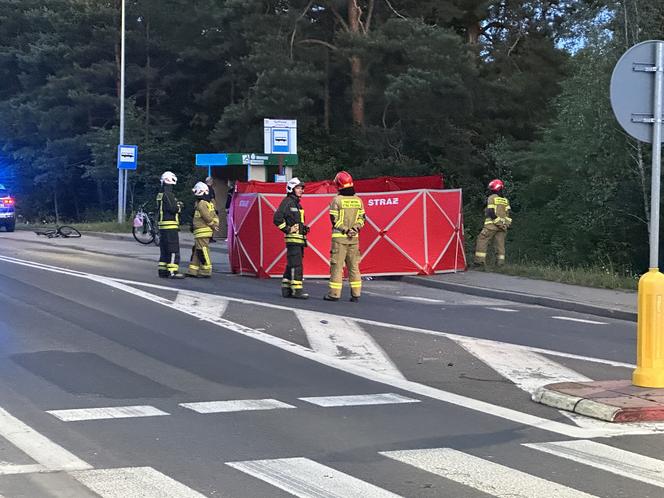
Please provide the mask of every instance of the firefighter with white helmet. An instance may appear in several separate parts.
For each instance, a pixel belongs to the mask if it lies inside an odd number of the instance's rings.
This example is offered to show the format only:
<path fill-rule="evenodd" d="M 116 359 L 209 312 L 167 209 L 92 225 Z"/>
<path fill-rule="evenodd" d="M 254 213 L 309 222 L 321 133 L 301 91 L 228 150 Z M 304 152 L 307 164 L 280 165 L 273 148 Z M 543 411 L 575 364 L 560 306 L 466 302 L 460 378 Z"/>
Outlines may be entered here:
<path fill-rule="evenodd" d="M 209 196 L 209 188 L 207 184 L 203 182 L 197 182 L 192 190 L 195 197 L 194 213 L 193 218 L 193 226 L 194 244 L 189 266 L 187 272 L 187 276 L 206 278 L 210 278 L 212 271 L 212 264 L 209 249 L 209 244 L 214 232 L 219 229 L 219 219 L 215 211 L 214 205 Z"/>
<path fill-rule="evenodd" d="M 179 242 L 179 217 L 182 207 L 182 203 L 178 201 L 173 192 L 173 188 L 177 183 L 177 177 L 172 171 L 165 171 L 161 176 L 160 180 L 161 184 L 161 190 L 157 196 L 158 210 L 158 227 L 160 231 L 160 256 L 158 268 L 158 277 L 178 279 L 184 278 L 183 274 L 179 272 L 180 253 Z"/>
<path fill-rule="evenodd" d="M 287 194 L 274 214 L 273 222 L 285 235 L 285 240 L 287 252 L 287 262 L 282 281 L 282 296 L 300 299 L 308 299 L 309 295 L 303 291 L 303 263 L 304 249 L 307 245 L 306 236 L 310 229 L 305 223 L 305 217 L 301 202 L 301 198 L 304 192 L 304 184 L 297 178 L 293 178 L 286 183 Z"/>
<path fill-rule="evenodd" d="M 491 240 L 495 240 L 495 248 L 498 267 L 504 265 L 505 261 L 505 246 L 506 234 L 512 222 L 511 215 L 511 208 L 508 199 L 503 196 L 504 184 L 502 180 L 498 179 L 493 179 L 488 185 L 489 195 L 487 201 L 487 205 L 485 211 L 485 219 L 483 228 L 477 238 L 476 247 L 474 258 L 474 266 L 485 266 L 488 247 Z"/>
<path fill-rule="evenodd" d="M 348 269 L 348 275 L 351 294 L 350 302 L 358 302 L 360 297 L 362 284 L 359 264 L 361 257 L 359 247 L 359 233 L 365 223 L 365 212 L 363 203 L 360 197 L 356 195 L 352 176 L 347 171 L 341 171 L 334 177 L 334 183 L 339 193 L 333 200 L 329 208 L 329 212 L 332 225 L 332 234 L 330 264 L 330 277 L 328 293 L 323 297 L 327 301 L 338 301 L 341 296 L 343 281 L 343 271 L 345 265 Z"/>

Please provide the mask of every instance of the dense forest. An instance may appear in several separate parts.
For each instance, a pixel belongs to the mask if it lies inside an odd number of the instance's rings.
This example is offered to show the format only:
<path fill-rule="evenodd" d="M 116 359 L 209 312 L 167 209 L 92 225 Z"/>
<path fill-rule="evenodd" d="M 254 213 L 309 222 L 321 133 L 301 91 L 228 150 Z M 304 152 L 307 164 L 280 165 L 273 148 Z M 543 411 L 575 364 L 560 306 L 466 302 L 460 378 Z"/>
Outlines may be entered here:
<path fill-rule="evenodd" d="M 327 179 L 343 168 L 358 177 L 442 173 L 448 187 L 463 188 L 467 240 L 471 242 L 480 225 L 486 183 L 495 176 L 504 179 L 516 219 L 509 237 L 509 259 L 574 266 L 597 266 L 639 272 L 647 266 L 650 148 L 631 139 L 619 128 L 610 108 L 608 86 L 613 67 L 622 53 L 636 42 L 664 37 L 664 10 L 656 0 L 127 0 L 127 115 L 126 142 L 139 144 L 139 170 L 130 174 L 129 202 L 138 203 L 153 197 L 161 171 L 170 169 L 179 174 L 182 194 L 206 172 L 194 167 L 194 153 L 262 151 L 264 117 L 297 119 L 300 162 L 294 173 L 305 179 Z M 55 215 L 74 221 L 113 219 L 117 198 L 116 150 L 119 132 L 120 0 L 0 0 L 0 179 L 18 194 L 21 215 L 29 221 Z"/>

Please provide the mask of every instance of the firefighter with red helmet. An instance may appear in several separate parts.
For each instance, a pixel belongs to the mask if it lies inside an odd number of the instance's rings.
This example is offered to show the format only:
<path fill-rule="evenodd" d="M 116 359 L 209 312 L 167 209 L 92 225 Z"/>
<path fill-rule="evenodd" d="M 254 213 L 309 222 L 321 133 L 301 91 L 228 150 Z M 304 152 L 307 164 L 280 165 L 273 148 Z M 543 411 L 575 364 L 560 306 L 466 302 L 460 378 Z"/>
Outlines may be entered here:
<path fill-rule="evenodd" d="M 350 302 L 358 302 L 360 297 L 362 284 L 359 264 L 361 257 L 359 249 L 359 233 L 365 223 L 365 215 L 364 206 L 361 198 L 356 195 L 352 176 L 347 171 L 341 171 L 334 177 L 334 183 L 338 191 L 330 206 L 329 211 L 332 227 L 332 235 L 330 265 L 330 278 L 328 294 L 323 298 L 328 301 L 338 301 L 341 296 L 344 264 L 348 268 L 349 282 L 351 294 Z"/>
<path fill-rule="evenodd" d="M 506 234 L 512 222 L 510 205 L 508 199 L 503 196 L 504 184 L 500 179 L 495 179 L 488 183 L 488 189 L 490 193 L 485 211 L 485 219 L 483 228 L 477 238 L 474 260 L 474 266 L 484 266 L 486 262 L 487 250 L 492 239 L 495 239 L 495 246 L 497 261 L 497 265 L 502 266 L 505 262 L 505 244 Z"/>
<path fill-rule="evenodd" d="M 274 214 L 273 223 L 284 233 L 287 252 L 287 264 L 283 275 L 281 288 L 283 297 L 290 297 L 298 299 L 308 299 L 309 295 L 303 291 L 303 263 L 304 249 L 307 245 L 306 236 L 310 229 L 305 223 L 304 210 L 301 204 L 301 198 L 304 192 L 305 185 L 297 178 L 293 178 L 287 182 L 286 188 L 287 194 Z"/>

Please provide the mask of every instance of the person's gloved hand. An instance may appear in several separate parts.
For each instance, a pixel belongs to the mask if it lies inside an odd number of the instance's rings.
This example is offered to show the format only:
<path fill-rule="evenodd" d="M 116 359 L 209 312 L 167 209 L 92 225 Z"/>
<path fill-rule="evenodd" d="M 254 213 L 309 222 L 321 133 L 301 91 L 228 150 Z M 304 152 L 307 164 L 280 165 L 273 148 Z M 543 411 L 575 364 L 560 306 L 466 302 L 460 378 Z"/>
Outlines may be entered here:
<path fill-rule="evenodd" d="M 289 228 L 288 233 L 298 233 L 299 229 L 298 225 L 293 225 Z"/>
<path fill-rule="evenodd" d="M 346 233 L 347 237 L 350 238 L 356 237 L 358 233 L 356 229 L 354 228 L 350 228 Z"/>
<path fill-rule="evenodd" d="M 306 235 L 310 232 L 310 227 L 306 225 L 303 225 L 303 234 Z"/>

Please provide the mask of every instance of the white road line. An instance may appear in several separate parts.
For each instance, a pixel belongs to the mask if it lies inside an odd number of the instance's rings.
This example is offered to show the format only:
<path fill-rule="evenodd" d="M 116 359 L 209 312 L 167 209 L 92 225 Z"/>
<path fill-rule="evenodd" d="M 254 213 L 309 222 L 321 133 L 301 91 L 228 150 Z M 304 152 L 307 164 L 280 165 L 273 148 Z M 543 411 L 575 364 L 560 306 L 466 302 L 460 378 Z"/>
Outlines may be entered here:
<path fill-rule="evenodd" d="M 410 465 L 496 497 L 506 498 L 523 497 L 521 498 L 536 497 L 577 498 L 594 496 L 583 492 L 486 460 L 449 448 L 428 449 L 379 452 L 384 456 Z"/>
<path fill-rule="evenodd" d="M 598 325 L 605 325 L 609 324 L 607 322 L 603 322 L 591 320 L 575 318 L 570 317 L 558 316 L 552 316 L 553 319 L 555 319 L 567 321 L 571 321 L 581 323 L 591 324 Z"/>
<path fill-rule="evenodd" d="M 499 345 L 485 341 L 460 339 L 455 341 L 471 354 L 522 389 L 532 394 L 539 388 L 547 384 L 558 382 L 583 382 L 592 380 L 539 354 L 528 351 L 506 344 Z"/>
<path fill-rule="evenodd" d="M 352 497 L 375 498 L 399 498 L 397 495 L 334 469 L 305 458 L 286 458 L 282 459 L 229 462 L 225 464 L 301 498 L 343 498 Z"/>
<path fill-rule="evenodd" d="M 412 403 L 420 402 L 420 400 L 407 397 L 392 393 L 383 393 L 381 394 L 355 395 L 320 397 L 307 397 L 299 398 L 300 400 L 323 407 L 355 406 Z"/>
<path fill-rule="evenodd" d="M 6 462 L 1 462 L 0 467 L 0 475 L 9 475 L 22 474 L 39 473 L 49 471 L 43 465 L 37 464 L 14 464 Z"/>
<path fill-rule="evenodd" d="M 143 405 L 139 406 L 105 407 L 97 408 L 70 409 L 58 410 L 50 410 L 46 412 L 65 422 L 112 419 L 160 416 L 170 415 L 168 413 L 148 405 Z"/>
<path fill-rule="evenodd" d="M 229 301 L 229 300 L 223 297 L 215 295 L 196 294 L 196 295 L 184 292 L 178 292 L 175 302 L 183 306 L 188 306 L 214 316 L 222 317 L 226 311 Z"/>
<path fill-rule="evenodd" d="M 443 300 L 434 299 L 416 296 L 409 296 L 397 295 L 392 297 L 395 297 L 393 298 L 419 302 L 434 304 L 445 304 L 445 301 Z"/>
<path fill-rule="evenodd" d="M 295 406 L 273 399 L 259 399 L 255 400 L 232 400 L 205 402 L 183 403 L 178 405 L 202 414 L 247 411 L 261 410 L 288 409 L 296 408 Z"/>
<path fill-rule="evenodd" d="M 53 442 L 0 407 L 0 435 L 21 450 L 46 469 L 55 471 L 66 470 L 80 470 L 93 468 L 88 463 L 77 457 L 62 447 Z"/>
<path fill-rule="evenodd" d="M 69 473 L 79 482 L 103 498 L 156 498 L 206 498 L 203 494 L 199 493 L 150 467 L 104 469 L 73 472 Z"/>
<path fill-rule="evenodd" d="M 306 333 L 309 343 L 315 352 L 377 372 L 403 379 L 404 377 L 389 357 L 370 335 L 363 330 L 354 320 L 333 315 L 303 310 L 293 310 Z"/>
<path fill-rule="evenodd" d="M 512 309 L 499 307 L 487 307 L 487 309 L 502 312 L 513 312 L 511 313 L 519 312 L 519 310 Z"/>
<path fill-rule="evenodd" d="M 215 317 L 178 305 L 167 299 L 144 291 L 138 288 L 125 284 L 123 280 L 113 279 L 98 275 L 69 273 L 69 275 L 87 279 L 147 300 L 165 307 L 187 314 L 294 354 L 353 375 L 394 387 L 398 389 L 459 406 L 471 410 L 508 420 L 515 423 L 571 437 L 580 438 L 608 437 L 627 434 L 624 430 L 616 431 L 605 429 L 599 430 L 578 428 L 573 426 L 442 390 L 422 384 L 371 371 L 333 358 L 328 358 L 302 346 L 222 318 Z M 31 262 L 0 256 L 0 261 L 8 261 L 19 265 L 67 274 L 66 270 L 56 267 L 50 268 L 45 265 L 33 265 Z M 355 320 L 360 323 L 367 323 L 404 330 L 421 331 L 424 329 L 398 326 L 367 320 Z M 659 432 L 638 427 L 628 434 L 651 434 Z M 428 331 L 423 332 L 447 337 L 463 337 L 457 335 Z M 245 300 L 234 299 L 234 301 L 261 306 L 266 304 Z M 171 287 L 147 285 L 152 288 L 159 288 L 174 291 Z M 271 307 L 293 311 L 292 308 L 274 305 Z M 133 286 L 145 286 L 140 282 L 131 282 Z M 612 364 L 607 359 L 600 362 Z"/>
<path fill-rule="evenodd" d="M 574 441 L 567 441 L 543 443 L 530 443 L 522 445 L 530 448 L 600 469 L 634 480 L 660 487 L 664 487 L 664 461 L 587 440 L 578 440 Z"/>
<path fill-rule="evenodd" d="M 635 364 L 611 360 L 540 348 L 515 344 L 511 344 L 515 347 L 534 352 L 554 356 L 580 360 L 595 363 L 627 368 L 631 370 L 637 367 Z M 428 335 L 448 338 L 454 340 L 458 338 L 471 340 L 475 338 L 451 333 L 401 325 L 360 318 L 352 318 L 357 323 Z M 294 308 L 281 305 L 238 298 L 226 297 L 230 301 L 250 305 L 258 306 L 292 312 Z M 106 279 L 119 283 L 123 283 L 129 285 L 154 289 L 175 291 L 176 289 L 162 285 L 122 279 Z M 14 258 L 7 258 L 0 256 L 0 261 L 3 260 L 26 266 L 32 266 L 27 263 L 21 263 L 17 261 L 9 261 Z M 196 295 L 209 295 L 193 291 L 182 291 L 180 292 Z M 103 279 L 106 278 L 90 274 L 83 277 L 95 280 L 94 276 Z M 488 341 L 499 345 L 508 343 L 493 341 Z M 338 317 L 348 319 L 348 317 Z"/>

